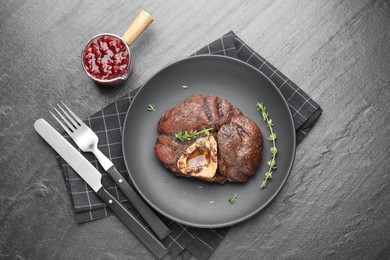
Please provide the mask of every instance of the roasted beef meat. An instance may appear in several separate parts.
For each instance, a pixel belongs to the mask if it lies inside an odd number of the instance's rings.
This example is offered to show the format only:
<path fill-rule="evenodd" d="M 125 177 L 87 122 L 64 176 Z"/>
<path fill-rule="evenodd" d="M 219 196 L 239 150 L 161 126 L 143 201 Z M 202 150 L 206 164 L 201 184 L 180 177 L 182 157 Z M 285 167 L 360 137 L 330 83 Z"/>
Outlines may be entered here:
<path fill-rule="evenodd" d="M 196 94 L 189 97 L 174 107 L 166 111 L 161 117 L 157 125 L 157 130 L 160 134 L 156 140 L 155 151 L 157 158 L 163 163 L 165 167 L 179 176 L 198 178 L 206 181 L 223 183 L 228 182 L 244 182 L 253 175 L 261 162 L 263 145 L 262 135 L 256 123 L 247 117 L 238 109 L 233 106 L 227 101 L 214 95 L 205 95 Z M 178 132 L 185 133 L 201 133 L 195 134 L 182 141 L 175 136 Z M 208 128 L 206 133 L 201 131 Z"/>

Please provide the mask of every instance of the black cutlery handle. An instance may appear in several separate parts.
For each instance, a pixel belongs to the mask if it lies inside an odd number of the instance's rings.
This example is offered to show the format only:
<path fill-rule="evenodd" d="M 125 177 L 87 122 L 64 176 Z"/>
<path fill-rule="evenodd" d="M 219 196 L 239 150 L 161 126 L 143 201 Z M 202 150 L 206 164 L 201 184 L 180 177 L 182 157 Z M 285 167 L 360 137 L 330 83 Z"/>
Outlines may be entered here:
<path fill-rule="evenodd" d="M 98 195 L 108 206 L 125 224 L 143 243 L 158 259 L 162 259 L 168 251 L 166 247 L 160 242 L 158 238 L 154 236 L 154 234 L 149 231 L 139 220 L 118 201 L 108 192 L 102 187 L 97 192 Z"/>
<path fill-rule="evenodd" d="M 165 238 L 170 232 L 168 228 L 161 220 L 151 209 L 141 197 L 135 191 L 123 177 L 113 165 L 113 166 L 108 169 L 107 172 L 119 187 L 132 204 L 137 210 L 146 222 L 157 236 L 161 239 Z"/>

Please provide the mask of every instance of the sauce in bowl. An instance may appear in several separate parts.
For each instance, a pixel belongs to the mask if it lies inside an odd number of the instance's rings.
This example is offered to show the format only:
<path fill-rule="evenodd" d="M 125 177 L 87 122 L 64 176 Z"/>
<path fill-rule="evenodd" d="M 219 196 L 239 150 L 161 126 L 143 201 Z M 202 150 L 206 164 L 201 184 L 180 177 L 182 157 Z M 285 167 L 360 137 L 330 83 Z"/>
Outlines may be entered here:
<path fill-rule="evenodd" d="M 88 42 L 82 53 L 82 61 L 85 72 L 98 83 L 105 85 L 117 85 L 124 82 L 131 72 L 131 56 L 130 51 L 126 43 L 122 39 L 115 35 L 111 34 L 101 34 L 96 36 Z"/>

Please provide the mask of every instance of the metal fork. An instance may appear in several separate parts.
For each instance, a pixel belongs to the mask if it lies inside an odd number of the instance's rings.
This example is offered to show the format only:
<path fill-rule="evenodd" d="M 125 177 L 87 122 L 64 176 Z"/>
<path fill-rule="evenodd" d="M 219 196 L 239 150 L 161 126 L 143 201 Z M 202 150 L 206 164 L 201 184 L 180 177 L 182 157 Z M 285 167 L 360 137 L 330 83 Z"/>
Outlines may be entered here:
<path fill-rule="evenodd" d="M 92 152 L 106 172 L 107 172 L 129 200 L 148 224 L 157 236 L 162 239 L 168 235 L 170 231 L 167 227 L 141 198 L 123 177 L 115 167 L 115 166 L 98 148 L 98 136 L 78 117 L 62 102 L 62 106 L 58 104 L 59 111 L 55 106 L 54 109 L 62 120 L 62 122 L 54 113 L 50 112 L 52 115 L 60 124 L 77 145 L 83 152 Z"/>
<path fill-rule="evenodd" d="M 62 104 L 68 111 L 73 117 L 73 119 L 59 104 L 58 106 L 62 113 L 54 107 L 54 109 L 66 124 L 66 126 L 50 111 L 52 115 L 60 124 L 77 145 L 83 152 L 92 152 L 95 156 L 105 171 L 106 171 L 114 165 L 98 148 L 98 136 L 79 118 L 62 102 Z M 62 115 L 65 114 L 66 118 Z"/>

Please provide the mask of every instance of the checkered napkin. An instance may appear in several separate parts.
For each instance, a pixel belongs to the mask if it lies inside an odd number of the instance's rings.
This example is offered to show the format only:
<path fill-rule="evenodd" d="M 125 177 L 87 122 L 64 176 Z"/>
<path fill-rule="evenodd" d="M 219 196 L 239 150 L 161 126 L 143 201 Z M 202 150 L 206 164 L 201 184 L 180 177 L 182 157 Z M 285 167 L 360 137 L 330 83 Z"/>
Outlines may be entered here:
<path fill-rule="evenodd" d="M 262 72 L 273 81 L 282 93 L 288 104 L 294 120 L 298 144 L 308 134 L 323 111 L 306 93 L 262 57 L 253 50 L 231 31 L 225 35 L 196 52 L 194 55 L 210 54 L 234 57 L 250 64 Z M 121 144 L 123 125 L 126 113 L 138 89 L 123 97 L 86 119 L 86 123 L 99 136 L 99 149 L 109 157 L 124 177 L 129 180 L 123 158 Z M 199 259 L 208 259 L 227 233 L 230 228 L 204 229 L 185 226 L 167 219 L 161 215 L 161 219 L 171 228 L 171 234 L 162 241 L 169 249 L 169 255 L 173 258 L 187 259 L 193 256 Z M 76 221 L 80 223 L 94 220 L 108 216 L 112 213 L 90 188 L 68 164 L 58 157 L 59 162 L 74 208 Z M 88 160 L 96 166 L 103 175 L 102 180 L 103 185 L 112 195 L 116 197 L 132 211 L 136 213 L 125 197 L 91 154 L 85 154 Z M 64 137 L 70 140 L 69 136 Z"/>

